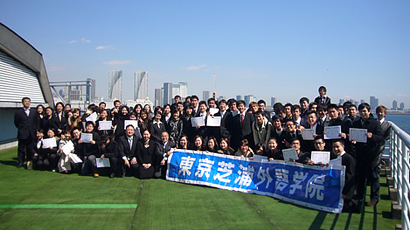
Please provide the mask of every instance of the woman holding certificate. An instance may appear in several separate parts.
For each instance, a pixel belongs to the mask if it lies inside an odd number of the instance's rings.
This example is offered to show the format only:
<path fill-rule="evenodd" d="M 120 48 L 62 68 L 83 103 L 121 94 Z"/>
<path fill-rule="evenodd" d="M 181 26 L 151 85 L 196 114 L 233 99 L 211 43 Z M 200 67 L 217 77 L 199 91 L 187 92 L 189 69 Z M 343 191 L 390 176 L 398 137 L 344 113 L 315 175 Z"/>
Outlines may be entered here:
<path fill-rule="evenodd" d="M 100 113 L 100 117 L 96 122 L 96 130 L 100 135 L 100 136 L 104 135 L 111 136 L 109 137 L 113 136 L 113 132 L 114 126 L 113 126 L 111 118 L 108 117 L 108 111 L 106 110 L 102 110 Z"/>
<path fill-rule="evenodd" d="M 96 163 L 96 158 L 100 157 L 100 135 L 96 132 L 94 132 L 94 124 L 91 120 L 86 123 L 86 130 L 85 132 L 81 134 L 81 139 L 77 142 L 81 145 L 80 148 L 81 153 L 80 154 L 83 161 L 81 172 L 82 175 L 87 175 L 91 173 L 91 171 L 93 172 L 94 176 L 95 177 L 99 177 L 99 174 L 97 170 Z"/>

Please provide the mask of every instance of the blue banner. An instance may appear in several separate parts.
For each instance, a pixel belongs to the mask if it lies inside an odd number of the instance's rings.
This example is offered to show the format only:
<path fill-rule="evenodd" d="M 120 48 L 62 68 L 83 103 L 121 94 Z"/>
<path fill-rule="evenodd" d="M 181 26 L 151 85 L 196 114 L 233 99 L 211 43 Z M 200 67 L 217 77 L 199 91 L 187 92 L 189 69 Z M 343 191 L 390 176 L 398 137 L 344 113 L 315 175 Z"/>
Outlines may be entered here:
<path fill-rule="evenodd" d="M 236 191 L 271 196 L 281 200 L 308 207 L 324 211 L 336 213 L 341 213 L 343 205 L 342 192 L 344 184 L 344 175 L 345 171 L 344 166 L 336 166 L 324 167 L 304 165 L 296 163 L 286 163 L 283 161 L 268 161 L 264 159 L 258 159 L 252 160 L 245 158 L 212 153 L 192 151 L 175 150 L 168 160 L 168 168 L 166 176 L 167 180 L 191 184 L 196 184 Z"/>

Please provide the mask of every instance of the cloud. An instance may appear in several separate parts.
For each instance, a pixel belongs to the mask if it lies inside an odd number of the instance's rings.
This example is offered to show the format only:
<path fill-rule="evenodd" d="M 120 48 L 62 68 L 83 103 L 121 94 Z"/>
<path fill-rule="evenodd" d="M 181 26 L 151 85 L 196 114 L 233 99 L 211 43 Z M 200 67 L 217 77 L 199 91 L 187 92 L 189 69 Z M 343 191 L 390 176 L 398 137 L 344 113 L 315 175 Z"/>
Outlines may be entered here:
<path fill-rule="evenodd" d="M 123 65 L 131 63 L 131 61 L 129 60 L 111 60 L 113 61 L 104 62 L 104 64 L 109 65 Z"/>
<path fill-rule="evenodd" d="M 85 43 L 91 43 L 91 40 L 84 38 L 83 38 L 79 40 L 72 40 L 67 43 L 71 44 L 78 43 L 78 42 Z"/>
<path fill-rule="evenodd" d="M 84 38 L 83 37 L 80 41 L 83 43 L 91 43 L 91 40 Z"/>
<path fill-rule="evenodd" d="M 191 71 L 192 70 L 200 70 L 198 69 L 208 66 L 206 65 L 198 65 L 196 66 L 192 66 L 185 68 L 183 68 L 183 69 Z"/>
<path fill-rule="evenodd" d="M 400 94 L 402 93 L 398 94 L 397 95 L 397 96 L 402 97 L 408 97 L 408 95 L 404 94 Z"/>
<path fill-rule="evenodd" d="M 112 50 L 114 48 L 111 46 L 100 46 L 96 47 L 96 50 L 101 50 L 108 49 Z"/>

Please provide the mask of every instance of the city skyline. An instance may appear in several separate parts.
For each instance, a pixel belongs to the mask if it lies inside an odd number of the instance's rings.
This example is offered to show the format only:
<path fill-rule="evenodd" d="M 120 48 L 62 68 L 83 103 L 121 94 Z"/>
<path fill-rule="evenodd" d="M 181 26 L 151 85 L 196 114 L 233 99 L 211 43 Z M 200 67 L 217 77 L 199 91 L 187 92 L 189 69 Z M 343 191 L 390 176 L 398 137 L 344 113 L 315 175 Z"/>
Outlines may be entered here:
<path fill-rule="evenodd" d="M 108 83 L 109 81 L 108 88 L 108 99 L 114 100 L 118 99 L 118 100 L 122 101 L 122 81 L 123 77 L 122 74 L 122 70 L 112 70 L 109 72 L 109 76 Z"/>
<path fill-rule="evenodd" d="M 321 1 L 307 2 L 260 1 L 256 2 L 238 1 L 233 4 L 229 2 L 198 2 L 184 1 L 179 4 L 169 1 L 147 2 L 125 2 L 121 4 L 109 1 L 68 1 L 22 1 L 24 2 L 5 0 L 0 2 L 0 22 L 13 30 L 42 53 L 49 81 L 81 80 L 88 78 L 95 79 L 99 83 L 95 94 L 108 99 L 106 73 L 113 69 L 123 70 L 122 99 L 134 99 L 134 72 L 140 70 L 149 71 L 150 83 L 148 87 L 150 100 L 154 99 L 155 89 L 161 88 L 163 82 L 189 82 L 190 94 L 200 95 L 206 89 L 228 98 L 250 94 L 268 101 L 273 94 L 278 101 L 295 103 L 303 96 L 313 99 L 318 95 L 317 88 L 322 85 L 327 87 L 329 95 L 335 103 L 340 99 L 369 100 L 369 95 L 377 97 L 380 104 L 391 106 L 393 100 L 410 105 L 410 97 L 407 87 L 410 83 L 410 47 L 407 43 L 410 39 L 410 15 L 408 11 L 410 2 L 402 1 L 376 2 L 372 1 L 348 2 Z M 114 11 L 118 13 L 116 17 L 106 17 Z M 152 17 L 153 11 L 158 16 Z"/>
<path fill-rule="evenodd" d="M 144 100 L 147 98 L 148 98 L 148 73 L 147 71 L 144 71 L 140 72 L 135 72 L 134 84 L 134 100 L 139 100 L 137 99 Z"/>

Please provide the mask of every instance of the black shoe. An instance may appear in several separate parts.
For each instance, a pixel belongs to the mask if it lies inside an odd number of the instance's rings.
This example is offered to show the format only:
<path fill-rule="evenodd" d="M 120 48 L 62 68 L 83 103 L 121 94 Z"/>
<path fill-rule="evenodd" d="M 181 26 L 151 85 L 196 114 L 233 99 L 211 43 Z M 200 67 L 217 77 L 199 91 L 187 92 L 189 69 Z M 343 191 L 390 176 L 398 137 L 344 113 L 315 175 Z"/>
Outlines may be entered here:
<path fill-rule="evenodd" d="M 115 173 L 111 173 L 110 176 L 110 178 L 114 178 L 115 177 Z"/>
<path fill-rule="evenodd" d="M 122 173 L 121 177 L 124 178 L 126 175 L 126 173 Z"/>
<path fill-rule="evenodd" d="M 20 164 L 19 162 L 17 165 L 17 168 L 21 168 L 22 166 L 21 162 Z"/>

